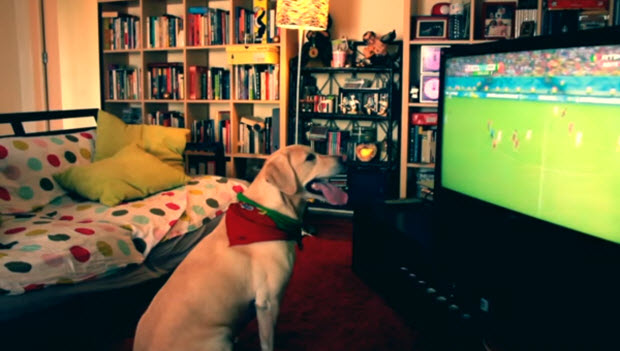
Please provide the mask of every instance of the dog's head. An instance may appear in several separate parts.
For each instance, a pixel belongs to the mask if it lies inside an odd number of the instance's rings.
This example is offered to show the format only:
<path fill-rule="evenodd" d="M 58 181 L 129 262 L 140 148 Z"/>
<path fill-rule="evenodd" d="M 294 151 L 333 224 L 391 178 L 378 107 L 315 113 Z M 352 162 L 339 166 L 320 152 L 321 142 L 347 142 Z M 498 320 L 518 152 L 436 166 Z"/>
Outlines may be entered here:
<path fill-rule="evenodd" d="M 285 194 L 289 196 L 300 195 L 304 198 L 308 199 L 312 198 L 335 205 L 344 205 L 348 200 L 348 195 L 338 187 L 328 182 L 329 178 L 344 172 L 345 168 L 341 158 L 337 156 L 327 156 L 315 153 L 310 147 L 302 145 L 290 145 L 276 152 L 266 162 L 263 170 L 266 181 L 272 184 Z"/>

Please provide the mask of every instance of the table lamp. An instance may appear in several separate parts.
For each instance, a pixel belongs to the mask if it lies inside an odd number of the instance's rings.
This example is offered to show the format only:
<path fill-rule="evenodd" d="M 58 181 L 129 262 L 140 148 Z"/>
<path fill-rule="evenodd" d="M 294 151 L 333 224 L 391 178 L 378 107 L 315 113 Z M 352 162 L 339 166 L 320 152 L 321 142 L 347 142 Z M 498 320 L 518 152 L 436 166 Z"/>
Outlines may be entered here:
<path fill-rule="evenodd" d="M 276 23 L 278 27 L 294 29 L 298 29 L 298 52 L 297 67 L 295 123 L 295 144 L 299 143 L 299 116 L 300 84 L 301 56 L 304 34 L 304 30 L 313 30 L 322 31 L 327 29 L 328 17 L 329 0 L 278 0 L 276 7 Z"/>

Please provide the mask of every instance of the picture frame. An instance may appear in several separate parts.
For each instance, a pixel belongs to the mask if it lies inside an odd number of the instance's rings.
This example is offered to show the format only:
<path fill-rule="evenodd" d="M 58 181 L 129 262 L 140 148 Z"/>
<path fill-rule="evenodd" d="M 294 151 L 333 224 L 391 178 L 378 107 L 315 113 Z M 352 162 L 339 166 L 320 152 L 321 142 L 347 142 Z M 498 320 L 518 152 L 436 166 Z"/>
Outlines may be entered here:
<path fill-rule="evenodd" d="M 519 37 L 531 37 L 535 35 L 536 29 L 536 22 L 534 21 L 525 21 L 521 24 Z"/>
<path fill-rule="evenodd" d="M 415 19 L 415 32 L 414 39 L 448 39 L 448 16 L 416 16 Z"/>
<path fill-rule="evenodd" d="M 439 72 L 440 65 L 441 49 L 450 47 L 447 45 L 421 45 L 420 48 L 420 72 Z"/>
<path fill-rule="evenodd" d="M 482 37 L 485 39 L 509 39 L 514 38 L 514 26 L 517 3 L 512 1 L 510 2 L 484 2 L 482 11 L 484 18 L 484 23 Z"/>
<path fill-rule="evenodd" d="M 434 74 L 422 74 L 420 77 L 420 102 L 425 103 L 433 103 L 438 101 L 439 95 L 439 77 L 436 73 Z"/>

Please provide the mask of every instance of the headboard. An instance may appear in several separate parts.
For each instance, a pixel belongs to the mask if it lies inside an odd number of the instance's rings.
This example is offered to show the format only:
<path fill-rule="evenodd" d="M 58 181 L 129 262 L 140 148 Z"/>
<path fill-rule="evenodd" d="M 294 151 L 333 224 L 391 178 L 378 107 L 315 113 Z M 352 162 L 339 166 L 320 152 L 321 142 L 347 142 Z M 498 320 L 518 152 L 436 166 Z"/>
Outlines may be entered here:
<path fill-rule="evenodd" d="M 48 135 L 76 132 L 94 128 L 96 125 L 96 120 L 99 109 L 95 108 L 91 109 L 61 110 L 49 111 L 25 112 L 0 114 L 0 129 L 3 133 L 0 137 Z M 28 122 L 46 122 L 45 131 L 35 130 L 37 131 L 27 131 Z M 76 122 L 81 125 L 86 121 L 88 125 L 75 127 L 71 126 L 67 127 L 64 122 Z M 6 134 L 5 130 L 8 130 L 8 134 Z"/>

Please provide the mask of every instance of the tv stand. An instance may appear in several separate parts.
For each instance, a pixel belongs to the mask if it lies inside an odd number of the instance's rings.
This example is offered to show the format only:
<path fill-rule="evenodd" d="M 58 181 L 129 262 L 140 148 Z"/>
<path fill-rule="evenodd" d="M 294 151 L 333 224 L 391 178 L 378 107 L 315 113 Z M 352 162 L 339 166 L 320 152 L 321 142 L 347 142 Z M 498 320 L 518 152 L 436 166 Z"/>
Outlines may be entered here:
<path fill-rule="evenodd" d="M 377 202 L 357 205 L 354 209 L 353 226 L 353 270 L 361 279 L 377 292 L 414 328 L 421 331 L 431 350 L 445 350 L 456 351 L 461 350 L 484 351 L 480 329 L 474 316 L 461 306 L 448 285 L 442 284 L 437 271 L 441 259 L 433 255 L 432 219 L 434 215 L 433 206 L 431 202 L 416 202 L 394 203 Z"/>

